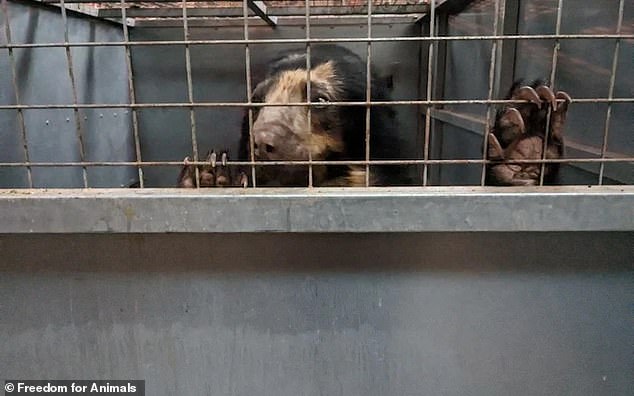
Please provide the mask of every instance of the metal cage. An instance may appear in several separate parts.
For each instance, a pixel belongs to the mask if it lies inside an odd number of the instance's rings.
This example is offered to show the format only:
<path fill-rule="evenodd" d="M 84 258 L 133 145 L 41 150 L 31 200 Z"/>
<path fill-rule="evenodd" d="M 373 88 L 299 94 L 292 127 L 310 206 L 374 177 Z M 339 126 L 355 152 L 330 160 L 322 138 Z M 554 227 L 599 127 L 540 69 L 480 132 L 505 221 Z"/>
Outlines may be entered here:
<path fill-rule="evenodd" d="M 369 194 L 391 201 L 402 195 L 425 202 L 429 194 L 450 203 L 462 194 L 522 200 L 521 194 L 557 194 L 564 191 L 573 204 L 566 224 L 558 223 L 552 227 L 574 228 L 577 215 L 595 213 L 578 202 L 589 200 L 593 193 L 618 200 L 607 208 L 628 207 L 632 179 L 631 86 L 627 73 L 633 36 L 628 23 L 632 11 L 625 1 L 595 4 L 581 14 L 573 3 L 540 1 L 522 3 L 500 1 L 375 1 L 225 2 L 50 1 L 36 2 L 2 2 L 2 61 L 6 69 L 0 81 L 4 93 L 0 113 L 3 119 L 0 179 L 3 188 L 171 188 L 185 156 L 191 156 L 193 166 L 205 165 L 204 150 L 223 147 L 237 153 L 240 125 L 245 108 L 252 123 L 252 110 L 267 104 L 250 102 L 254 75 L 275 52 L 288 47 L 305 48 L 309 65 L 311 46 L 332 42 L 349 48 L 366 60 L 367 96 L 363 102 L 290 103 L 311 108 L 318 106 L 361 106 L 366 108 L 365 160 L 335 162 L 365 167 L 365 192 L 314 188 L 312 167 L 332 163 L 324 160 L 283 161 L 229 160 L 228 165 L 248 167 L 251 187 L 256 187 L 255 167 L 285 165 L 308 166 L 307 190 L 260 189 L 208 191 L 201 192 L 224 207 L 228 201 L 252 199 L 256 207 L 263 193 L 284 199 L 295 194 L 336 199 L 341 193 L 353 200 Z M 485 178 L 487 139 L 496 108 L 512 101 L 500 99 L 515 78 L 547 76 L 553 85 L 570 91 L 573 98 L 566 132 L 567 155 L 558 159 L 515 160 L 511 163 L 541 163 L 541 186 L 546 163 L 564 163 L 562 184 L 576 187 L 484 188 Z M 402 159 L 370 159 L 370 113 L 379 105 L 397 109 Z M 412 187 L 373 191 L 369 181 L 370 166 L 402 166 L 412 178 Z M 384 218 L 369 229 L 380 230 L 392 222 L 403 224 L 394 230 L 452 229 L 452 222 L 434 221 L 424 226 L 425 218 Z M 372 67 L 391 84 L 392 100 L 383 102 L 370 100 Z M 244 231 L 267 229 L 265 216 L 243 221 Z M 630 228 L 631 220 L 615 210 L 605 217 L 608 229 L 620 221 Z M 192 191 L 153 190 L 156 196 L 198 194 Z M 9 206 L 18 198 L 10 191 L 2 194 Z M 116 196 L 134 197 L 137 192 L 120 190 Z M 48 193 L 30 189 L 31 200 Z M 426 190 L 415 186 L 462 186 Z M 60 191 L 60 200 L 75 193 Z M 316 230 L 343 230 L 329 225 Z M 602 188 L 604 184 L 618 184 L 622 187 Z M 98 191 L 98 198 L 115 197 Z M 491 218 L 478 227 L 491 227 Z M 295 229 L 291 220 L 283 230 Z M 143 219 L 138 229 L 150 227 Z M 454 211 L 452 202 L 443 211 Z M 544 218 L 532 212 L 527 217 Z"/>
<path fill-rule="evenodd" d="M 622 0 L 401 0 L 193 1 L 0 0 L 0 371 L 6 379 L 144 379 L 147 395 L 526 395 L 545 394 L 606 395 L 629 394 L 634 387 L 631 319 L 634 252 L 634 135 L 632 127 L 633 2 Z M 293 103 L 297 106 L 361 106 L 367 118 L 382 105 L 396 109 L 402 158 L 383 160 L 370 158 L 369 124 L 365 121 L 365 158 L 349 162 L 366 170 L 364 187 L 320 187 L 308 176 L 304 187 L 259 187 L 252 169 L 281 163 L 229 159 L 228 166 L 248 168 L 249 188 L 173 188 L 186 155 L 192 165 L 208 165 L 203 153 L 212 148 L 237 152 L 242 117 L 261 105 L 250 100 L 257 71 L 279 50 L 296 47 L 309 53 L 320 43 L 336 43 L 358 54 L 365 63 L 366 79 L 372 69 L 391 90 L 391 100 L 330 103 Z M 513 101 L 502 99 L 510 84 L 519 78 L 544 77 L 573 97 L 565 130 L 567 154 L 559 160 L 534 160 L 539 165 L 562 162 L 560 186 L 485 187 L 486 142 L 497 109 Z M 400 166 L 412 176 L 412 186 L 371 187 L 367 170 L 379 166 Z M 310 158 L 289 164 L 314 169 L 328 162 Z"/>

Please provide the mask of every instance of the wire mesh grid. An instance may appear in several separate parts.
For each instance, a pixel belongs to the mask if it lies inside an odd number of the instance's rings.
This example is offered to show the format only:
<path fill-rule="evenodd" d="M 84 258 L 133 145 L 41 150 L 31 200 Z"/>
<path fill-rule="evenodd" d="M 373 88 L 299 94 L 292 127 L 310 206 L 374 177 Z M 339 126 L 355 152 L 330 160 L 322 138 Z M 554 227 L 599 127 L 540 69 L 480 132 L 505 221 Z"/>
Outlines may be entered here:
<path fill-rule="evenodd" d="M 556 14 L 554 31 L 545 33 L 532 34 L 510 33 L 505 27 L 514 16 L 512 2 L 497 0 L 457 2 L 436 0 L 420 1 L 316 1 L 263 2 L 244 0 L 240 2 L 138 2 L 134 0 L 105 1 L 61 0 L 43 1 L 59 7 L 63 30 L 63 41 L 21 42 L 13 41 L 9 0 L 1 0 L 5 40 L 0 47 L 7 55 L 14 97 L 12 101 L 0 104 L 0 111 L 13 111 L 17 118 L 17 130 L 2 130 L 20 137 L 23 157 L 22 161 L 2 161 L 0 168 L 18 168 L 26 170 L 29 188 L 37 187 L 32 174 L 34 168 L 72 167 L 82 169 L 82 187 L 92 187 L 87 169 L 94 167 L 135 167 L 138 174 L 138 187 L 145 187 L 144 169 L 167 166 L 183 168 L 183 161 L 167 160 L 144 160 L 138 112 L 147 109 L 188 109 L 191 154 L 188 164 L 194 171 L 194 187 L 201 188 L 199 166 L 209 166 L 210 160 L 201 156 L 196 110 L 212 108 L 240 108 L 246 110 L 249 130 L 248 157 L 226 162 L 228 166 L 249 169 L 249 186 L 258 187 L 257 167 L 286 166 L 307 167 L 306 187 L 315 186 L 314 168 L 326 165 L 360 167 L 364 169 L 362 185 L 371 186 L 371 166 L 416 166 L 418 174 L 415 183 L 424 186 L 436 184 L 429 173 L 434 165 L 475 165 L 480 167 L 479 185 L 486 185 L 487 166 L 501 162 L 487 158 L 490 134 L 496 120 L 496 111 L 504 106 L 527 104 L 525 99 L 498 99 L 506 88 L 500 85 L 501 75 L 508 72 L 503 64 L 503 46 L 525 42 L 543 42 L 550 46 L 548 80 L 556 86 L 561 43 L 599 40 L 613 46 L 607 95 L 572 98 L 571 105 L 602 105 L 606 108 L 598 154 L 547 158 L 547 144 L 552 114 L 548 111 L 540 158 L 505 158 L 503 163 L 513 165 L 539 165 L 538 184 L 543 186 L 547 164 L 595 164 L 599 166 L 595 184 L 603 184 L 606 177 L 606 166 L 617 164 L 631 170 L 634 161 L 633 146 L 615 154 L 609 150 L 609 138 L 612 133 L 631 137 L 633 130 L 611 130 L 614 105 L 626 105 L 631 111 L 632 97 L 615 95 L 619 58 L 624 42 L 631 47 L 634 34 L 624 21 L 625 1 L 619 0 L 616 20 L 610 28 L 592 32 L 562 33 L 563 12 L 575 12 L 571 2 L 562 0 L 551 2 Z M 342 107 L 365 107 L 364 149 L 362 157 L 334 161 L 313 157 L 311 149 L 304 159 L 260 159 L 256 157 L 253 130 L 257 110 L 274 107 L 306 107 L 307 129 L 311 134 L 315 108 Z M 319 44 L 355 44 L 364 45 L 365 99 L 355 101 L 313 101 L 311 50 Z M 254 90 L 252 52 L 256 46 L 267 45 L 300 45 L 305 49 L 306 79 L 305 100 L 273 103 L 251 101 Z M 197 46 L 240 46 L 244 48 L 246 97 L 243 101 L 196 101 L 191 49 Z M 78 99 L 73 63 L 73 48 L 114 47 L 125 49 L 128 100 L 117 103 L 86 102 Z M 132 52 L 136 47 L 176 46 L 184 48 L 187 96 L 185 101 L 154 102 L 137 100 Z M 373 45 L 407 43 L 421 45 L 420 80 L 424 82 L 420 96 L 414 99 L 378 100 L 372 98 Z M 22 103 L 20 94 L 21 80 L 27 77 L 16 61 L 15 51 L 33 51 L 42 48 L 64 48 L 68 77 L 72 93 L 72 103 Z M 371 118 L 373 110 L 380 107 L 400 108 L 412 105 L 421 111 L 422 125 L 417 133 L 421 134 L 420 158 L 371 158 Z M 481 105 L 485 107 L 479 158 L 432 158 L 432 139 L 438 120 L 435 110 L 446 108 L 458 109 L 467 105 Z M 91 109 L 124 109 L 130 111 L 134 158 L 129 160 L 87 160 L 85 147 L 86 133 L 80 112 Z M 47 109 L 73 110 L 79 160 L 33 161 L 24 113 Z M 451 77 L 445 69 L 446 46 L 458 42 L 483 42 L 491 44 L 486 76 L 486 98 L 447 99 L 437 88 Z M 117 9 L 123 41 L 70 41 L 67 7 L 75 2 L 96 9 Z M 178 10 L 183 36 L 178 40 L 133 40 L 129 32 L 135 24 L 130 12 L 140 9 L 161 9 Z M 242 38 L 191 38 L 190 15 L 202 7 L 215 10 L 222 8 L 235 11 L 223 16 L 240 22 L 243 32 Z M 332 11 L 334 6 L 362 17 L 365 34 L 336 37 L 313 36 L 310 29 L 316 18 Z M 446 29 L 452 3 L 463 3 L 461 9 L 476 10 L 480 7 L 493 8 L 489 34 L 453 34 Z M 261 38 L 261 34 L 252 35 L 252 29 L 259 29 L 258 20 L 262 19 L 273 25 L 279 23 L 272 12 L 277 9 L 294 7 L 303 9 L 304 37 Z M 416 10 L 416 24 L 421 25 L 420 34 L 413 36 L 383 37 L 374 33 L 373 24 L 387 13 L 398 11 L 409 14 Z M 631 184 L 631 177 L 621 181 Z"/>

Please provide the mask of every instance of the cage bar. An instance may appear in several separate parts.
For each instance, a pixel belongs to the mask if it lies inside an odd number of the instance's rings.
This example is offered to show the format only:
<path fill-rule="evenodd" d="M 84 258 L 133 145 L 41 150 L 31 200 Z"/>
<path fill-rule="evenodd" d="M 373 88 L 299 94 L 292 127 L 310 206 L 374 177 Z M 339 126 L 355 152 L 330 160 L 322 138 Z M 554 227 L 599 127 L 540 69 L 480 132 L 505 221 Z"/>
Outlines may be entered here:
<path fill-rule="evenodd" d="M 193 104 L 194 100 L 192 76 L 191 63 L 190 46 L 185 44 L 185 52 L 186 74 L 187 83 L 188 101 Z M 199 162 L 198 142 L 194 107 L 191 107 L 189 113 L 190 119 L 191 141 L 194 160 Z M 182 10 L 184 38 L 185 42 L 189 40 L 188 16 L 187 15 L 186 0 L 182 0 Z M 195 184 L 196 188 L 200 188 L 200 173 L 197 165 L 194 169 Z"/>
<path fill-rule="evenodd" d="M 424 165 L 427 161 L 430 165 L 443 164 L 495 164 L 500 162 L 486 159 L 458 159 L 454 160 L 446 159 L 432 160 L 419 159 L 415 160 L 342 160 L 338 161 L 322 160 L 290 160 L 256 161 L 257 166 L 276 166 L 283 165 L 307 166 L 310 162 L 314 165 L 357 165 L 361 166 L 368 165 Z M 0 163 L 0 167 L 24 167 L 28 165 L 34 167 L 77 167 L 100 166 L 133 166 L 139 164 L 143 166 L 183 166 L 183 161 L 146 161 L 142 162 L 130 161 L 86 161 L 84 162 L 9 162 Z M 634 162 L 634 157 L 623 156 L 616 158 L 583 158 L 539 159 L 513 159 L 505 160 L 504 163 L 514 164 L 569 163 L 627 163 Z M 226 161 L 229 166 L 242 166 L 251 165 L 251 161 Z M 208 165 L 207 161 L 190 162 L 191 165 Z"/>
<path fill-rule="evenodd" d="M 307 82 L 306 87 L 307 116 L 307 129 L 309 136 L 309 140 L 311 147 L 312 147 L 312 141 L 313 137 L 312 128 L 312 108 L 310 105 L 312 101 L 311 90 L 312 81 L 311 80 L 311 70 L 312 66 L 311 61 L 311 49 L 310 44 L 308 41 L 305 47 L 306 55 Z M 311 24 L 310 19 L 310 7 L 309 0 L 305 0 L 305 25 L 306 39 L 309 40 L 311 36 L 310 28 Z M 312 148 L 308 151 L 308 159 L 309 163 L 308 168 L 308 187 L 312 189 L 314 181 L 313 178 Z"/>
<path fill-rule="evenodd" d="M 435 59 L 435 42 L 430 40 L 428 48 L 427 81 L 426 79 L 426 95 L 427 101 L 432 101 L 433 79 L 433 67 Z M 431 107 L 426 105 L 425 114 L 424 145 L 423 150 L 423 155 L 425 160 L 429 159 L 431 128 Z M 433 38 L 436 34 L 435 30 L 436 26 L 436 16 L 435 12 L 436 8 L 435 0 L 431 0 L 431 7 L 429 21 L 429 36 Z M 426 161 L 423 166 L 423 186 L 427 186 L 428 182 L 428 165 Z"/>
<path fill-rule="evenodd" d="M 135 152 L 136 164 L 139 181 L 139 187 L 144 189 L 144 178 L 143 169 L 140 164 L 142 160 L 140 140 L 137 108 L 131 107 L 132 124 Z M 130 46 L 127 44 L 124 46 L 126 61 L 127 77 L 130 106 L 136 105 L 136 95 L 135 90 Z M 122 29 L 124 37 L 124 42 L 129 44 L 129 32 L 126 20 L 126 0 L 120 0 L 121 12 L 124 23 L 122 23 Z"/>
<path fill-rule="evenodd" d="M 55 109 L 110 108 L 158 108 L 219 107 L 265 107 L 308 106 L 312 105 L 305 102 L 276 103 L 220 102 L 169 103 L 112 103 L 90 104 L 48 104 L 26 105 L 0 105 L 0 110 L 37 109 Z M 374 101 L 368 104 L 371 106 L 390 106 L 395 105 L 399 106 L 408 105 L 452 105 L 526 103 L 524 100 L 468 99 L 463 100 L 406 100 L 384 101 Z M 571 103 L 617 103 L 621 104 L 630 103 L 634 103 L 634 98 L 573 98 Z M 367 102 L 341 102 L 333 101 L 318 104 L 321 106 L 366 106 Z"/>
<path fill-rule="evenodd" d="M 33 183 L 32 170 L 29 164 L 30 160 L 24 115 L 22 108 L 16 109 L 17 113 L 18 122 L 20 130 L 20 135 L 27 172 L 27 182 L 30 189 L 34 187 Z M 12 82 L 15 98 L 15 103 L 19 105 L 20 101 L 19 84 L 18 86 L 16 64 L 14 54 L 12 48 L 8 48 L 8 53 L 12 78 Z M 0 5 L 3 13 L 5 26 L 5 35 L 7 44 L 11 44 L 12 40 L 8 5 L 7 4 L 8 0 L 1 0 Z"/>
<path fill-rule="evenodd" d="M 550 85 L 554 88 L 560 47 L 560 41 L 557 38 L 553 47 L 553 51 L 551 68 L 550 79 Z M 546 158 L 552 118 L 552 112 L 555 110 L 548 106 L 548 111 L 546 119 L 546 126 L 544 139 L 542 147 L 542 159 Z M 557 15 L 555 31 L 556 35 L 560 34 L 561 30 L 562 13 L 563 5 L 563 0 L 558 0 Z M 545 174 L 545 163 L 542 163 L 540 169 L 539 185 L 542 186 L 544 182 Z"/>
<path fill-rule="evenodd" d="M 69 46 L 65 46 L 65 50 L 67 61 L 68 71 L 71 87 L 73 104 L 78 104 L 78 97 L 71 51 Z M 75 120 L 77 137 L 78 139 L 80 159 L 83 163 L 85 160 L 85 153 L 83 129 L 81 123 L 79 108 L 74 108 L 73 111 Z M 64 0 L 60 0 L 60 7 L 63 26 L 64 24 L 64 36 L 65 44 L 69 42 L 68 22 L 66 8 L 64 4 Z M 84 166 L 82 169 L 82 175 L 84 188 L 88 188 L 87 170 Z"/>
<path fill-rule="evenodd" d="M 608 99 L 612 99 L 614 96 L 615 83 L 618 64 L 620 47 L 621 41 L 617 37 L 613 56 L 608 95 Z M 603 139 L 601 149 L 601 158 L 605 158 L 606 152 L 607 152 L 609 131 L 612 111 L 612 103 L 608 101 L 605 124 L 605 128 L 603 134 Z M 620 34 L 622 30 L 625 0 L 620 0 L 617 21 L 616 33 Z M 602 186 L 605 167 L 605 163 L 601 161 L 599 171 L 599 177 L 598 184 Z"/>
<path fill-rule="evenodd" d="M 370 40 L 367 44 L 366 69 L 366 101 L 365 124 L 365 157 L 366 161 L 370 161 L 370 139 L 371 107 L 369 104 L 372 100 L 371 94 L 372 90 L 371 85 L 372 81 L 371 74 L 371 58 L 372 50 Z M 372 36 L 372 0 L 367 0 L 367 36 L 369 40 Z M 370 187 L 370 168 L 369 164 L 366 164 L 365 171 L 365 186 Z"/>
<path fill-rule="evenodd" d="M 248 8 L 247 0 L 243 0 L 243 14 L 244 30 L 243 30 L 245 45 L 245 65 L 247 97 L 248 111 L 248 125 L 250 156 L 252 186 L 257 188 L 256 179 L 256 173 L 254 151 L 254 145 L 253 126 L 254 120 L 253 115 L 252 90 L 251 65 L 249 43 L 248 44 L 249 35 L 248 26 L 249 28 L 248 19 Z"/>
<path fill-rule="evenodd" d="M 497 41 L 492 41 L 492 45 L 490 59 L 488 77 L 488 87 L 487 96 L 488 100 L 492 100 L 494 94 L 495 80 L 495 74 L 497 58 L 498 46 L 500 43 Z M 483 134 L 483 149 L 482 154 L 483 158 L 487 158 L 489 133 L 491 131 L 491 127 L 492 110 L 490 104 L 487 104 L 485 123 L 485 128 Z M 495 5 L 493 23 L 493 27 L 494 35 L 498 36 L 500 16 L 504 20 L 504 15 L 500 15 L 505 9 L 500 7 L 500 0 L 495 0 Z M 484 162 L 481 169 L 481 176 L 480 185 L 484 187 L 486 178 L 486 165 Z"/>
<path fill-rule="evenodd" d="M 38 48 L 61 47 L 78 47 L 134 46 L 194 45 L 229 45 L 252 44 L 281 44 L 356 43 L 404 42 L 454 41 L 481 41 L 504 40 L 557 40 L 623 39 L 627 40 L 634 39 L 634 34 L 575 34 L 545 35 L 524 35 L 502 36 L 491 35 L 455 36 L 413 37 L 408 36 L 400 37 L 388 37 L 356 38 L 352 37 L 340 38 L 322 38 L 266 39 L 238 39 L 216 40 L 168 40 L 136 41 L 124 42 L 104 41 L 65 43 L 56 42 L 46 43 L 18 43 L 0 45 L 0 48 Z"/>

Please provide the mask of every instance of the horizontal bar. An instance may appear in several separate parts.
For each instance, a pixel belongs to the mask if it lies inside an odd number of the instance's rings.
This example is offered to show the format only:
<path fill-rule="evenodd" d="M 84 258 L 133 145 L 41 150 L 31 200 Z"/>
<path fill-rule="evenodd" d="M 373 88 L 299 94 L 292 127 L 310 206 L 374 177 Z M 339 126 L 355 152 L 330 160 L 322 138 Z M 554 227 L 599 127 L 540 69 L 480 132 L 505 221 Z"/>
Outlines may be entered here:
<path fill-rule="evenodd" d="M 247 39 L 205 40 L 172 40 L 138 41 L 119 42 L 115 41 L 97 42 L 75 42 L 65 43 L 61 42 L 49 43 L 13 43 L 0 45 L 0 49 L 5 48 L 31 48 L 70 47 L 139 46 L 186 45 L 229 45 L 252 44 L 295 44 L 318 43 L 357 43 L 380 42 L 418 42 L 441 41 L 472 41 L 495 40 L 544 40 L 591 39 L 634 39 L 634 34 L 604 34 L 600 35 L 580 34 L 571 34 L 567 35 L 528 35 L 494 36 L 448 36 L 394 37 L 352 38 L 321 38 L 271 39 Z"/>
<path fill-rule="evenodd" d="M 372 11 L 373 17 L 379 17 L 387 14 L 400 15 L 407 14 L 414 15 L 418 18 L 427 12 L 429 8 L 427 4 L 417 4 L 419 5 L 396 6 L 373 6 Z M 161 7 L 142 8 L 140 7 L 129 8 L 127 12 L 127 17 L 143 18 L 152 17 L 154 18 L 176 16 L 182 15 L 181 7 L 174 7 L 167 6 Z M 319 7 L 315 6 L 310 8 L 311 17 L 325 15 L 342 16 L 357 15 L 355 16 L 367 15 L 367 7 L 361 6 L 335 7 Z M 233 17 L 243 18 L 243 12 L 241 8 L 224 8 L 202 7 L 192 8 L 188 7 L 187 10 L 188 15 L 197 16 L 203 16 L 222 17 L 226 19 Z M 297 16 L 305 16 L 305 7 L 281 7 L 269 6 L 268 11 L 270 15 L 274 15 L 278 17 Z M 101 17 L 120 17 L 121 13 L 120 9 L 116 8 L 110 9 L 98 9 L 98 15 Z"/>
<path fill-rule="evenodd" d="M 500 161 L 477 159 L 434 160 L 430 159 L 408 159 L 404 160 L 346 160 L 342 161 L 322 160 L 314 160 L 310 161 L 304 160 L 248 161 L 227 161 L 227 166 L 246 166 L 250 165 L 265 166 L 293 165 L 297 166 L 316 165 L 332 165 L 336 166 L 347 165 L 412 165 L 435 164 L 500 164 Z M 184 166 L 183 161 L 92 161 L 82 162 L 12 162 L 0 163 L 0 167 L 62 167 L 111 166 Z M 531 164 L 554 163 L 634 163 L 634 157 L 621 157 L 617 158 L 569 158 L 547 159 L 510 159 L 502 162 L 508 164 Z M 199 161 L 189 161 L 189 165 L 199 166 L 208 165 L 211 162 Z"/>
<path fill-rule="evenodd" d="M 120 5 L 122 1 L 118 0 L 64 0 L 64 3 L 72 4 L 73 3 L 81 3 L 104 4 L 113 4 Z M 157 3 L 174 3 L 177 1 L 171 0 L 154 0 L 150 1 L 144 0 L 126 0 L 125 3 L 133 4 L 134 3 L 144 3 L 148 4 Z M 61 0 L 34 0 L 41 3 L 50 4 L 59 4 Z M 186 0 L 187 3 L 201 2 L 201 0 Z M 218 0 L 221 1 L 228 1 L 226 0 Z M 236 0 L 234 1 L 240 1 Z"/>
<path fill-rule="evenodd" d="M 367 16 L 354 15 L 318 16 L 310 15 L 310 26 L 331 26 L 334 24 L 337 26 L 356 26 L 365 25 L 367 20 Z M 188 22 L 190 27 L 243 27 L 244 21 L 238 18 L 204 17 L 188 17 Z M 183 22 L 182 18 L 140 18 L 132 19 L 136 28 L 152 28 L 156 27 L 167 28 L 182 28 Z M 405 24 L 410 25 L 418 19 L 416 15 L 412 14 L 385 14 L 381 15 L 373 16 L 373 25 L 382 25 Z M 303 27 L 307 24 L 305 17 L 296 16 L 298 17 L 277 17 L 277 24 L 287 27 L 292 26 L 299 26 Z M 268 25 L 259 18 L 249 17 L 249 27 L 262 27 Z"/>
<path fill-rule="evenodd" d="M 127 0 L 124 2 L 129 4 L 140 3 L 145 3 L 140 5 L 135 5 L 135 7 L 158 8 L 163 8 L 174 7 L 173 4 L 177 2 L 173 0 L 154 0 L 150 1 L 144 0 Z M 372 7 L 373 10 L 390 9 L 394 10 L 402 8 L 409 9 L 417 9 L 428 10 L 429 6 L 425 4 L 380 4 L 380 0 L 376 0 Z M 336 5 L 324 6 L 310 5 L 311 13 L 313 9 L 328 11 L 340 9 L 358 9 L 367 10 L 367 6 L 363 5 L 356 6 L 350 5 Z M 64 0 L 65 4 L 79 3 L 102 4 L 116 4 L 118 8 L 121 4 L 120 0 Z M 288 7 L 280 4 L 286 3 L 282 0 L 277 2 L 273 1 L 269 8 L 276 10 L 281 10 L 285 9 L 294 10 L 295 13 L 306 8 L 297 6 L 293 7 Z M 215 8 L 221 10 L 242 10 L 241 5 L 230 7 L 221 7 L 208 5 L 207 8 Z M 59 4 L 61 0 L 33 0 L 45 4 Z M 203 0 L 186 0 L 185 3 L 207 3 Z M 231 0 L 217 0 L 211 2 L 225 2 Z M 169 3 L 171 4 L 158 6 L 156 3 Z M 232 0 L 237 4 L 241 0 Z M 271 1 L 266 2 L 271 3 Z"/>
<path fill-rule="evenodd" d="M 0 190 L 0 233 L 169 233 L 186 232 L 212 233 L 257 232 L 470 232 L 505 231 L 634 231 L 634 186 L 561 186 L 524 188 L 504 187 L 428 187 L 380 188 L 312 188 L 207 189 L 203 190 L 181 189 L 128 189 Z"/>
<path fill-rule="evenodd" d="M 0 110 L 37 109 L 45 109 L 106 108 L 195 108 L 218 107 L 279 107 L 298 106 L 305 107 L 309 106 L 314 107 L 339 106 L 382 106 L 405 105 L 451 105 L 486 104 L 528 103 L 524 100 L 499 100 L 477 99 L 467 99 L 463 100 L 413 100 L 391 101 L 349 102 L 301 102 L 279 103 L 267 103 L 261 102 L 257 103 L 237 102 L 209 102 L 187 103 L 183 102 L 175 103 L 136 103 L 132 104 L 114 103 L 109 104 L 105 103 L 99 104 L 64 104 L 0 105 Z M 579 98 L 572 99 L 571 103 L 634 103 L 634 98 Z"/>

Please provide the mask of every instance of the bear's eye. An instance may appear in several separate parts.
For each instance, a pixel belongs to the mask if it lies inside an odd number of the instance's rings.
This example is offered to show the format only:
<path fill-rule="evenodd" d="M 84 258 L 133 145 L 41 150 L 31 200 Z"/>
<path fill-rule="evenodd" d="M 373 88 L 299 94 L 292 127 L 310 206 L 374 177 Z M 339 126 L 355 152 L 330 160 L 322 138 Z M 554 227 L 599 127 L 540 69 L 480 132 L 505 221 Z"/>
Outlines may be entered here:
<path fill-rule="evenodd" d="M 328 106 L 318 105 L 321 103 L 326 103 L 330 101 L 326 98 L 322 96 L 320 96 L 315 99 L 311 101 L 314 103 L 316 102 L 317 104 L 312 107 L 319 109 L 323 109 L 327 107 Z"/>

